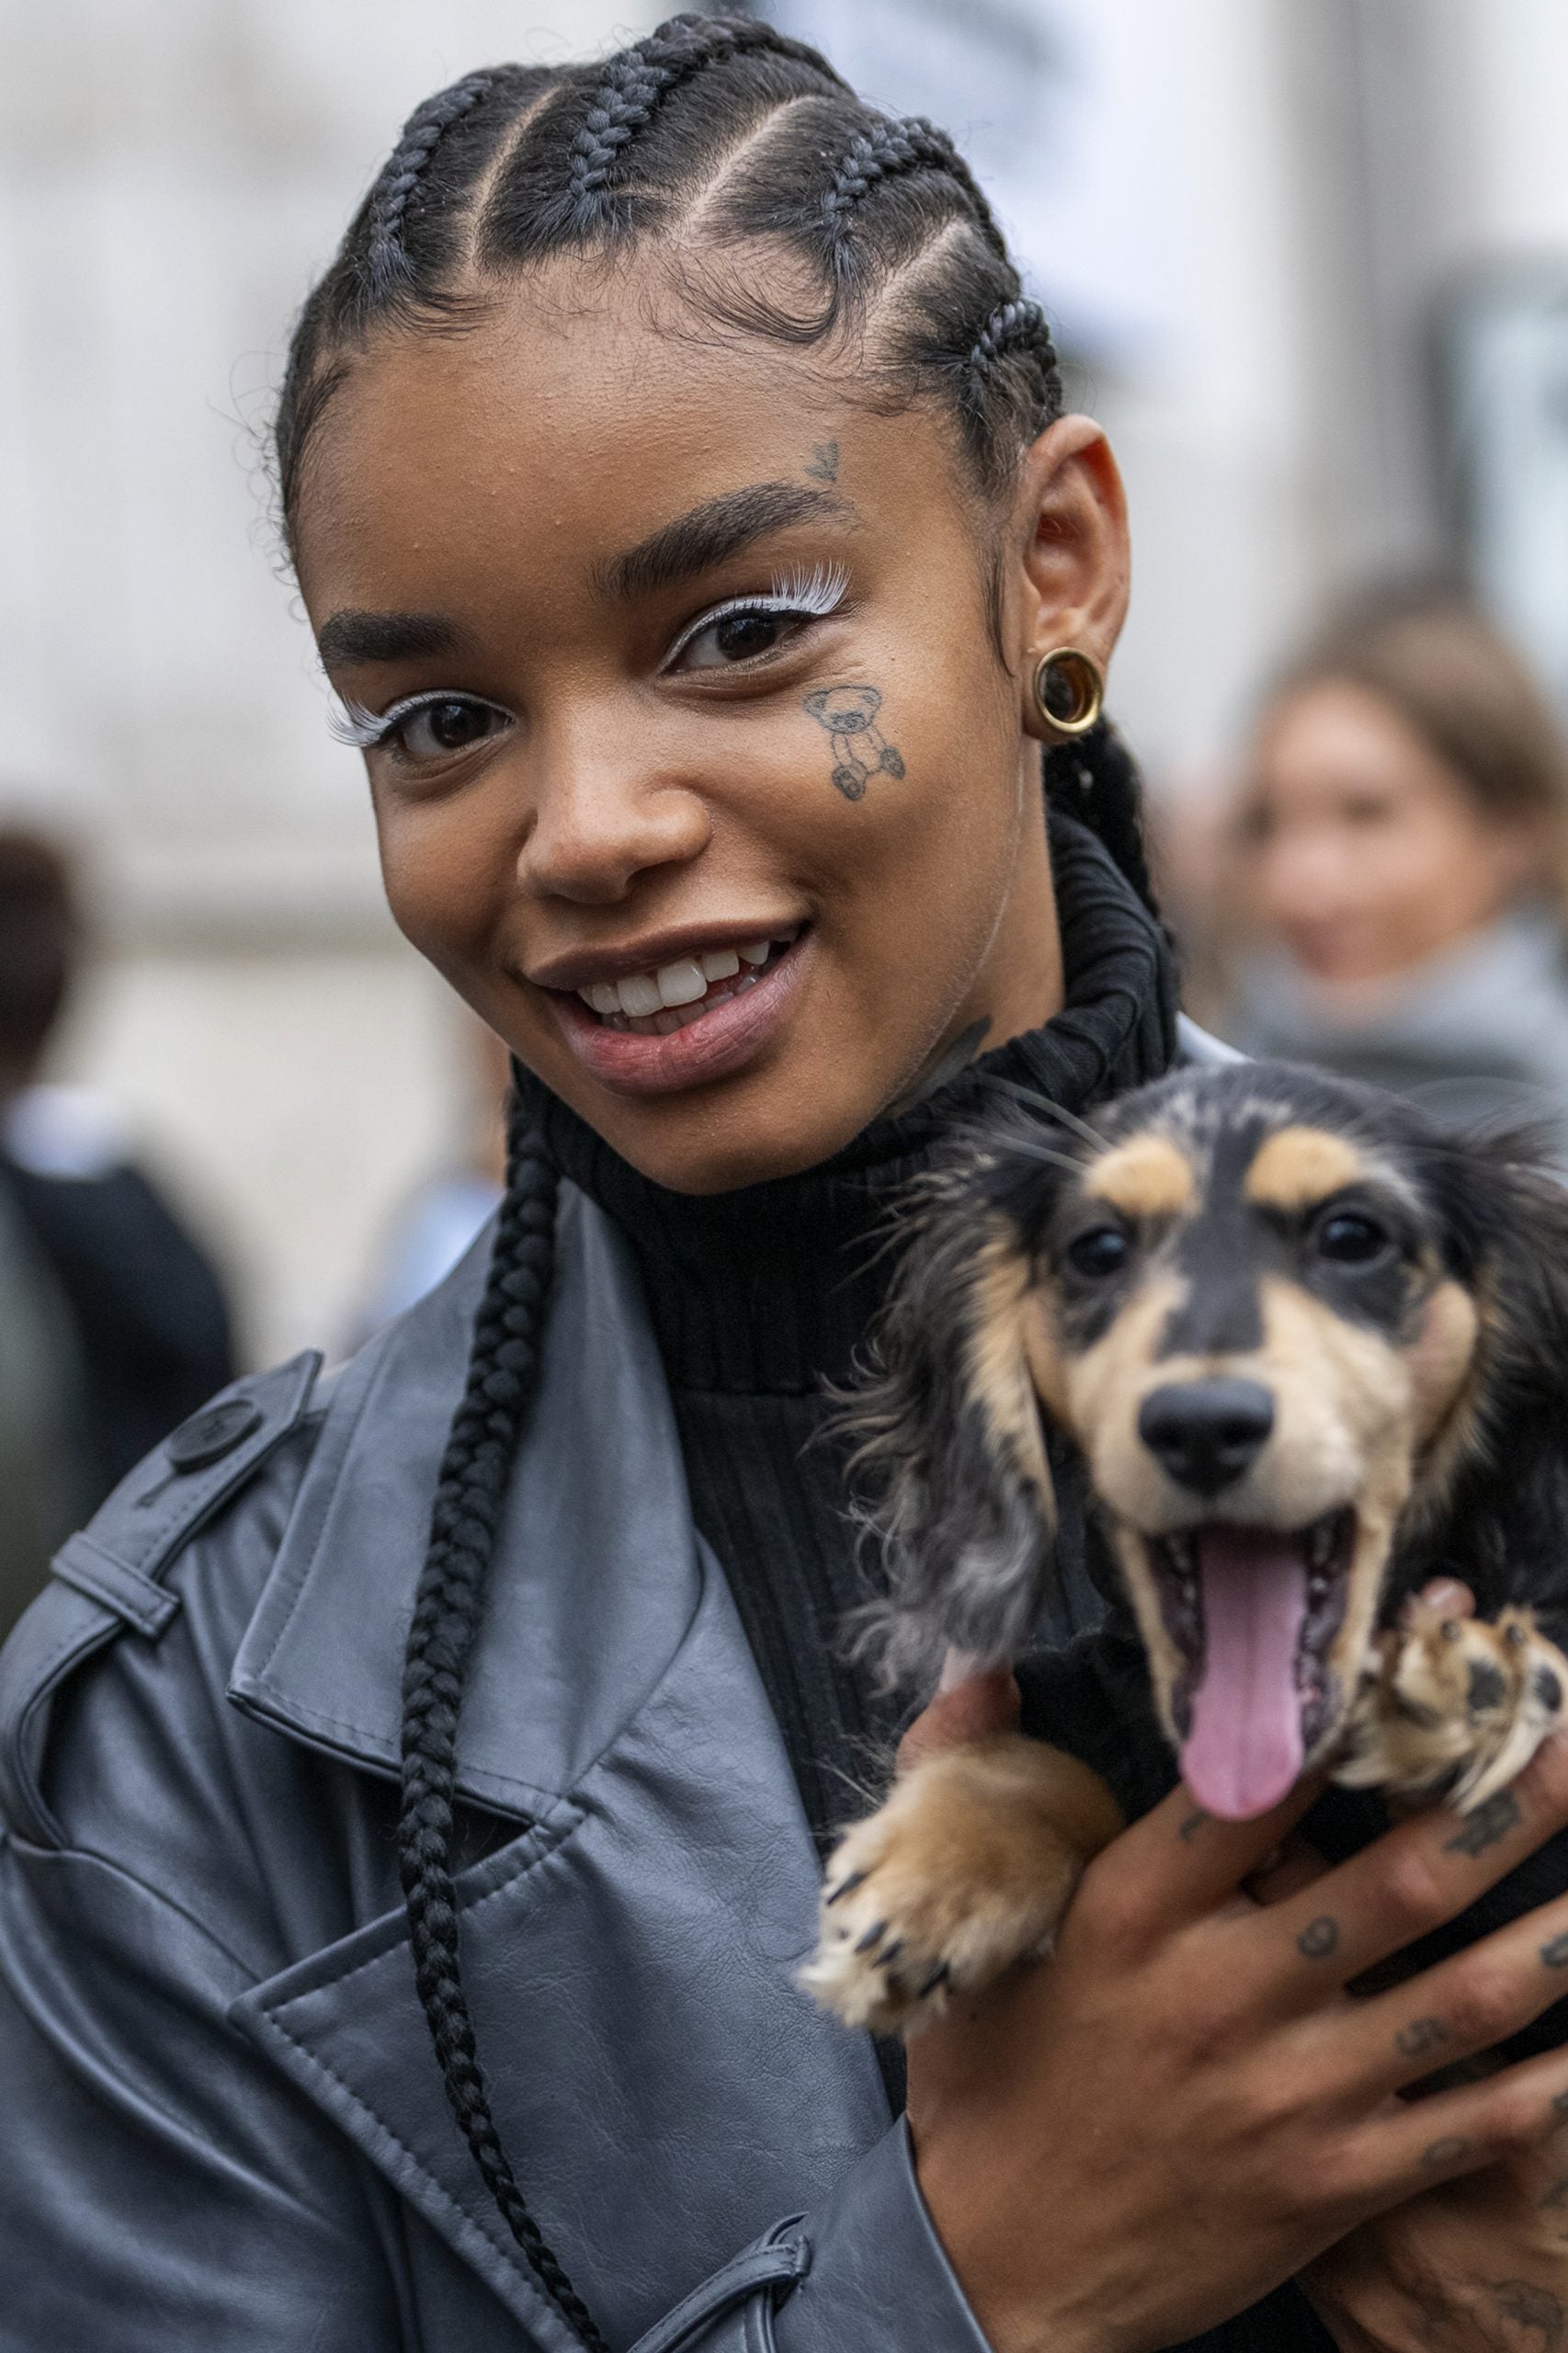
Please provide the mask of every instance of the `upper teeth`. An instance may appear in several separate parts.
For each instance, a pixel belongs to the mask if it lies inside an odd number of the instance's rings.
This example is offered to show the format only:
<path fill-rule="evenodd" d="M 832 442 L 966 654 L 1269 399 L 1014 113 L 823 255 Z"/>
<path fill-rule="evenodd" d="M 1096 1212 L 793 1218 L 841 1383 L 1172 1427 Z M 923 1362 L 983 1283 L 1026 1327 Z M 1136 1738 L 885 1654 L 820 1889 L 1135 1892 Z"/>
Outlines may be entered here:
<path fill-rule="evenodd" d="M 630 974 L 618 981 L 596 982 L 577 990 L 579 996 L 602 1017 L 620 1014 L 643 1018 L 665 1009 L 688 1006 L 702 998 L 710 986 L 736 975 L 743 962 L 755 968 L 765 964 L 771 951 L 772 941 L 763 938 L 677 960 L 653 971 Z"/>

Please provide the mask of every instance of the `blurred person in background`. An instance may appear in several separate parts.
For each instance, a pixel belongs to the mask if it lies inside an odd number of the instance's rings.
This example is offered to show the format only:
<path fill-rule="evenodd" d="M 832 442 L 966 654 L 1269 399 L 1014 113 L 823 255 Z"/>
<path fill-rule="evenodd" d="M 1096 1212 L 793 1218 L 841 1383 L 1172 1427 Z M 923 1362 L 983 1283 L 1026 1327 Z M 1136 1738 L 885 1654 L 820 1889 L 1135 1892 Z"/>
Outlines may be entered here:
<path fill-rule="evenodd" d="M 462 1029 L 470 1097 L 466 1138 L 458 1154 L 432 1171 L 403 1201 L 384 1233 L 361 1298 L 348 1318 L 345 1346 L 355 1348 L 424 1297 L 457 1265 L 499 1206 L 504 1192 L 506 1150 L 506 1112 L 509 1084 L 509 1056 L 496 1032 L 463 1011 Z"/>
<path fill-rule="evenodd" d="M 229 1309 L 216 1270 L 150 1179 L 132 1161 L 115 1107 L 93 1092 L 44 1082 L 41 1070 L 81 961 L 85 934 L 69 862 L 59 847 L 28 830 L 0 830 L 0 1199 L 50 1278 L 67 1318 L 80 1365 L 78 1431 L 74 1449 L 91 1507 L 160 1439 L 234 1376 Z"/>
<path fill-rule="evenodd" d="M 1524 665 L 1494 627 L 1456 592 L 1415 589 L 1369 597 L 1351 608 L 1276 684 L 1256 727 L 1230 856 L 1229 924 L 1234 938 L 1233 1006 L 1220 1017 L 1226 1037 L 1247 1051 L 1318 1063 L 1344 1075 L 1420 1096 L 1430 1115 L 1450 1124 L 1483 1118 L 1548 1124 L 1568 1140 L 1568 961 L 1563 932 L 1568 871 L 1568 746 Z"/>
<path fill-rule="evenodd" d="M 67 1311 L 47 1267 L 5 1196 L 0 1193 L 0 1640 L 43 1585 L 51 1555 L 89 1506 L 89 1491 L 79 1452 L 81 1368 Z"/>

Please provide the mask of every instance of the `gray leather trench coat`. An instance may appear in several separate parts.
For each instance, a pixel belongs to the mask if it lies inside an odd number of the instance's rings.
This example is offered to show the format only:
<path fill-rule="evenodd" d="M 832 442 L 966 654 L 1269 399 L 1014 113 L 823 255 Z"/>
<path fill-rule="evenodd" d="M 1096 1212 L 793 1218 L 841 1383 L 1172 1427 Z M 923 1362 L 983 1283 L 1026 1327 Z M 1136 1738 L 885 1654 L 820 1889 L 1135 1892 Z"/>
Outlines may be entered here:
<path fill-rule="evenodd" d="M 484 1259 L 479 1249 L 435 1295 L 324 1382 L 310 1357 L 239 1385 L 141 1467 L 58 1559 L 54 1579 L 0 1659 L 0 2071 L 7 2145 L 0 2208 L 0 2342 L 8 2353 L 499 2353 L 574 2346 L 510 2242 L 452 2122 L 414 1984 L 392 1843 L 402 1645 Z M 792 1982 L 813 1929 L 817 1865 L 784 1752 L 722 1573 L 693 1529 L 666 1390 L 625 1247 L 598 1211 L 567 1187 L 545 1375 L 515 1479 L 460 1742 L 472 1853 L 461 1874 L 467 1984 L 501 2135 L 544 2233 L 615 2346 L 757 2353 L 862 2353 L 875 2345 L 983 2353 L 983 2343 L 926 2216 L 869 2044 L 814 2011 Z"/>

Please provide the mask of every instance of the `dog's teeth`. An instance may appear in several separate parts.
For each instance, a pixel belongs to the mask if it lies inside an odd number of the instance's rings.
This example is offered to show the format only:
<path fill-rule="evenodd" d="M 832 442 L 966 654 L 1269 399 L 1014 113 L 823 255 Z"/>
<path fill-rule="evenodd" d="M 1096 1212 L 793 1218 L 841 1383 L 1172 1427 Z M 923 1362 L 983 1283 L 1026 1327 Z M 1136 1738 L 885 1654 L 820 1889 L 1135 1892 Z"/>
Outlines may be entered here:
<path fill-rule="evenodd" d="M 1333 1559 L 1337 1524 L 1330 1518 L 1318 1522 L 1312 1531 L 1309 1542 L 1309 1559 L 1312 1568 L 1318 1572 L 1326 1572 Z"/>

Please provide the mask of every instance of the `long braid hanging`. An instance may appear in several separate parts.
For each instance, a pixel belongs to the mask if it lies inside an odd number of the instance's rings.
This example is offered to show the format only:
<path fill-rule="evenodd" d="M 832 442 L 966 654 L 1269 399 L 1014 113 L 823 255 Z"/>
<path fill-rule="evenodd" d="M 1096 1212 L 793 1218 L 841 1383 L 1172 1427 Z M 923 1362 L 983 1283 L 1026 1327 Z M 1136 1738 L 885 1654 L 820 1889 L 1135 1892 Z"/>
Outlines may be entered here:
<path fill-rule="evenodd" d="M 497 1527 L 526 1413 L 537 1386 L 553 1263 L 558 1175 L 537 1134 L 515 1107 L 509 1142 L 507 1181 L 483 1297 L 476 1316 L 464 1395 L 452 1422 L 432 1512 L 430 1536 L 407 1640 L 403 1687 L 402 1790 L 398 1847 L 416 1984 L 454 2114 L 489 2190 L 545 2294 L 590 2353 L 609 2353 L 605 2338 L 530 2214 L 494 2127 L 461 1978 L 453 1857 L 456 1738 L 467 1671 L 479 1626 Z"/>

